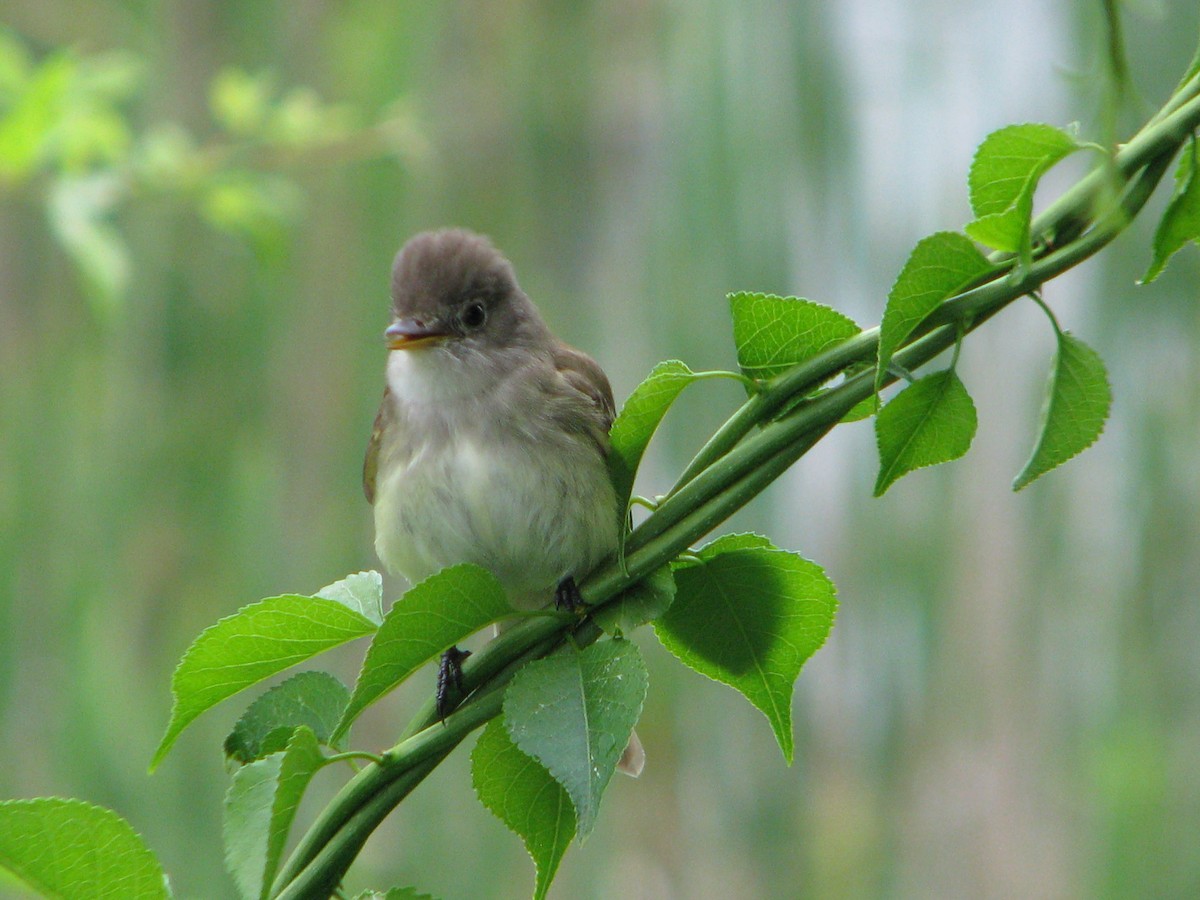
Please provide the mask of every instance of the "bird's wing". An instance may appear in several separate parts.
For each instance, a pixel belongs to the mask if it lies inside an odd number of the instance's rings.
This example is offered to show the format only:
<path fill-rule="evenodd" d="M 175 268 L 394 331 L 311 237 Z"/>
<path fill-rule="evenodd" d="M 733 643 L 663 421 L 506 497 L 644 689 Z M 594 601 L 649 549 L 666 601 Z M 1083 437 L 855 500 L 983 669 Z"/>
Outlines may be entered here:
<path fill-rule="evenodd" d="M 554 351 L 554 363 L 558 374 L 568 386 L 589 400 L 594 419 L 590 429 L 601 448 L 607 452 L 608 432 L 616 413 L 611 386 L 602 368 L 589 356 L 564 344 L 559 344 Z"/>
<path fill-rule="evenodd" d="M 374 420 L 372 431 L 366 450 L 363 467 L 363 489 L 368 502 L 373 504 L 376 490 L 376 478 L 380 451 L 384 432 L 391 423 L 393 415 L 393 405 L 390 401 L 390 390 L 385 388 L 380 407 Z"/>

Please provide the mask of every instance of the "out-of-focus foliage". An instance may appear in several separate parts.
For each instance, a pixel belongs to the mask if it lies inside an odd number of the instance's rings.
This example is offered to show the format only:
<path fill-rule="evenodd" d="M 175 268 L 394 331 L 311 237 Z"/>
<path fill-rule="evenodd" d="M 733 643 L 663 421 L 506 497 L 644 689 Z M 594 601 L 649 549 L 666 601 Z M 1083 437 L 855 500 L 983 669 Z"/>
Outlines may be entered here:
<path fill-rule="evenodd" d="M 736 288 L 810 297 L 863 322 L 878 321 L 890 281 L 917 237 L 973 218 L 960 176 L 981 138 L 1007 122 L 1095 119 L 1102 31 L 1092 6 L 1054 3 L 600 4 L 184 3 L 10 1 L 3 13 L 14 52 L 0 53 L 0 100 L 6 116 L 34 73 L 60 59 L 41 91 L 98 60 L 133 60 L 128 88 L 93 86 L 93 108 L 115 110 L 126 135 L 88 142 L 89 164 L 73 170 L 46 148 L 0 178 L 0 728 L 0 796 L 65 793 L 120 810 L 161 857 L 179 895 L 232 896 L 221 866 L 219 746 L 237 712 L 197 720 L 152 780 L 143 771 L 169 711 L 169 675 L 187 643 L 207 624 L 283 587 L 305 594 L 345 572 L 374 566 L 367 509 L 358 496 L 359 463 L 380 389 L 388 262 L 405 236 L 451 222 L 491 233 L 557 331 L 601 360 L 623 398 L 657 359 L 683 358 L 695 369 L 732 368 L 725 293 Z M 1031 303 L 996 320 L 995 340 L 964 351 L 959 366 L 981 413 L 970 464 L 911 475 L 870 501 L 875 456 L 869 427 L 848 427 L 738 521 L 823 562 L 840 589 L 839 626 L 800 682 L 795 768 L 785 771 L 758 714 L 717 686 L 677 686 L 652 642 L 643 648 L 654 685 L 639 729 L 650 758 L 641 780 L 614 782 L 586 853 L 567 853 L 555 884 L 562 896 L 726 897 L 1029 894 L 1190 896 L 1200 886 L 1197 667 L 1200 493 L 1195 436 L 1200 430 L 1195 254 L 1185 248 L 1151 287 L 1131 286 L 1150 262 L 1151 234 L 1135 232 L 1048 297 L 1067 328 L 1103 353 L 1116 398 L 1105 441 L 1014 497 L 1008 489 L 1040 402 L 1053 336 Z M 419 883 L 440 896 L 526 894 L 532 877 L 521 846 L 463 788 L 467 760 L 460 752 L 366 848 L 360 884 Z M 1169 1 L 1162 21 L 1133 17 L 1125 24 L 1135 96 L 1164 97 L 1193 49 L 1196 5 Z M 287 99 L 307 84 L 354 136 L 294 153 L 283 139 L 234 130 Z M 659 492 L 723 414 L 720 405 L 685 391 L 647 459 L 640 491 Z M 356 744 L 385 747 L 420 693 L 382 705 L 355 725 Z M 58 182 L 69 178 L 62 216 L 102 249 L 90 275 L 48 214 Z M 233 76 L 213 116 L 214 86 L 223 72 L 275 74 Z M 108 296 L 91 283 L 125 268 Z M 404 868 L 415 853 L 435 882 Z"/>
<path fill-rule="evenodd" d="M 145 89 L 146 65 L 134 54 L 124 50 L 88 55 L 62 50 L 36 58 L 14 32 L 0 29 L 0 187 L 7 191 L 26 185 L 43 197 L 54 237 L 76 265 L 98 318 L 109 317 L 125 301 L 130 279 L 130 247 L 115 222 L 126 203 L 151 201 L 147 194 L 168 196 L 197 212 L 208 225 L 245 240 L 262 252 L 278 252 L 300 211 L 303 196 L 294 181 L 277 173 L 321 156 L 384 154 L 389 149 L 383 135 L 395 125 L 356 126 L 356 114 L 346 105 L 326 105 L 310 87 L 276 90 L 272 77 L 227 66 L 213 77 L 209 97 L 212 125 L 202 142 L 178 122 L 160 118 L 140 130 L 131 122 L 128 108 Z"/>

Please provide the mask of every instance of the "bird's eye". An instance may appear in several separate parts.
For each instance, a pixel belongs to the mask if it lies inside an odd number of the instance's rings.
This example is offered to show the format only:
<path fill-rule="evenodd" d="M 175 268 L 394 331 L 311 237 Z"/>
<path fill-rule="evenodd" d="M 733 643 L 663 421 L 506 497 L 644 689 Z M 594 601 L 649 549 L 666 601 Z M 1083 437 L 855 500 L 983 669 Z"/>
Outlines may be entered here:
<path fill-rule="evenodd" d="M 464 327 L 474 330 L 479 328 L 485 323 L 487 315 L 486 309 L 482 302 L 474 301 L 465 308 L 461 316 L 461 320 Z"/>

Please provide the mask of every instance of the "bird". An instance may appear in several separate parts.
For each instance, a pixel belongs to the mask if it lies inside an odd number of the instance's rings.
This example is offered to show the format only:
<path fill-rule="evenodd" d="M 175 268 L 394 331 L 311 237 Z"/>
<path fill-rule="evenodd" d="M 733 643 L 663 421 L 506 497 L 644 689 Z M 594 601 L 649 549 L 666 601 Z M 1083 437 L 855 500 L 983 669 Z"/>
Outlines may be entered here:
<path fill-rule="evenodd" d="M 384 333 L 388 353 L 384 394 L 368 442 L 363 471 L 364 492 L 374 511 L 376 553 L 387 569 L 415 583 L 450 565 L 471 562 L 492 572 L 517 610 L 539 609 L 553 602 L 570 609 L 581 603 L 576 582 L 617 549 L 622 518 L 606 461 L 615 406 L 611 386 L 602 368 L 589 356 L 556 338 L 517 281 L 512 265 L 487 237 L 462 228 L 421 232 L 407 241 L 395 256 L 391 274 L 391 320 Z M 451 684 L 461 689 L 459 664 L 466 654 L 453 646 L 442 656 L 438 695 L 439 714 L 444 715 Z M 621 771 L 637 775 L 645 759 L 635 734 L 620 764 Z"/>

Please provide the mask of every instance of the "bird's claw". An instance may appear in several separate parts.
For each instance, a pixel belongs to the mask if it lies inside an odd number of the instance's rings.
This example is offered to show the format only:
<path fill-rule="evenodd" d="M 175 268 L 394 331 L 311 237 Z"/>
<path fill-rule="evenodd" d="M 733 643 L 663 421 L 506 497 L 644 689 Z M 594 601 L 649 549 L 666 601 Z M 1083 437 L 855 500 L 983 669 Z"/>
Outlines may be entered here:
<path fill-rule="evenodd" d="M 462 678 L 462 662 L 469 656 L 471 651 L 463 651 L 456 646 L 452 646 L 441 655 L 438 669 L 435 699 L 436 710 L 439 720 L 444 721 L 446 717 L 461 700 L 464 692 Z"/>
<path fill-rule="evenodd" d="M 556 587 L 554 605 L 556 610 L 570 612 L 576 612 L 585 609 L 587 605 L 582 596 L 573 576 L 568 574 Z"/>

